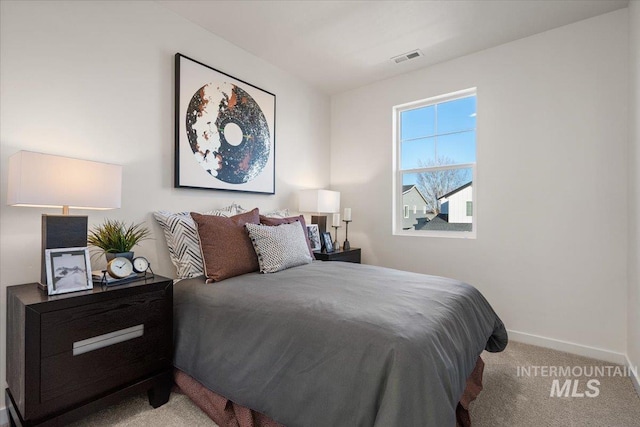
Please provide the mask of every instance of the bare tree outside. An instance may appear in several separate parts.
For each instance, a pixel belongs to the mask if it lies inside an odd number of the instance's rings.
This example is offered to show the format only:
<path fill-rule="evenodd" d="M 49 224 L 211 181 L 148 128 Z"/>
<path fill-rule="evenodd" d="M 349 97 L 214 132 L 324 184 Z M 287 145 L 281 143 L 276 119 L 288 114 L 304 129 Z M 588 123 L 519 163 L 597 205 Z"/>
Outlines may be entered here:
<path fill-rule="evenodd" d="M 456 189 L 471 180 L 469 169 L 440 169 L 438 170 L 418 173 L 417 182 L 418 188 L 426 198 L 428 211 L 430 210 L 436 214 L 440 214 L 440 208 L 438 204 L 438 198 Z M 418 160 L 419 168 L 426 168 L 450 165 L 457 163 L 452 159 L 446 156 L 427 161 Z"/>

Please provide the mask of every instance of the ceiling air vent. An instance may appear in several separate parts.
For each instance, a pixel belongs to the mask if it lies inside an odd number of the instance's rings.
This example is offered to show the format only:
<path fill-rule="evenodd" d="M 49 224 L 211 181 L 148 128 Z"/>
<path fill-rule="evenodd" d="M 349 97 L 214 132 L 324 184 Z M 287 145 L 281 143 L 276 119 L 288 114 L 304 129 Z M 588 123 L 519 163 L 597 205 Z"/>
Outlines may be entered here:
<path fill-rule="evenodd" d="M 399 63 L 416 58 L 424 56 L 424 54 L 418 49 L 416 49 L 416 50 L 399 55 L 392 58 L 391 58 L 395 63 Z"/>

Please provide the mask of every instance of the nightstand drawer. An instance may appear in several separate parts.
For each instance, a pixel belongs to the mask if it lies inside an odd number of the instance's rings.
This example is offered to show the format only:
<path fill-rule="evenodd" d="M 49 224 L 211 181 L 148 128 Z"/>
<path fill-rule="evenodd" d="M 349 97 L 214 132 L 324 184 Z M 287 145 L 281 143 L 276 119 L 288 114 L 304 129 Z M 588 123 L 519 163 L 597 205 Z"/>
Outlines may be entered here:
<path fill-rule="evenodd" d="M 45 402 L 54 399 L 65 402 L 65 396 L 73 396 L 80 394 L 87 398 L 91 398 L 120 385 L 131 382 L 137 379 L 153 373 L 170 363 L 170 350 L 166 336 L 167 330 L 159 326 L 148 327 L 145 325 L 142 336 L 137 337 L 78 355 L 73 355 L 73 349 L 42 359 L 41 364 L 41 401 Z"/>
<path fill-rule="evenodd" d="M 123 298 L 117 298 L 41 314 L 41 376 L 40 399 L 44 402 L 54 399 L 65 400 L 64 396 L 81 394 L 88 398 L 95 396 L 123 383 L 127 383 L 156 371 L 169 362 L 170 349 L 166 335 L 171 333 L 166 326 L 167 299 L 164 291 L 156 291 Z"/>
<path fill-rule="evenodd" d="M 98 336 L 143 324 L 146 329 L 163 321 L 167 308 L 167 300 L 164 295 L 164 291 L 156 291 L 125 298 L 117 298 L 92 304 L 82 305 L 68 309 L 49 312 L 41 314 L 41 358 L 43 359 L 57 354 L 72 351 L 74 343 Z"/>

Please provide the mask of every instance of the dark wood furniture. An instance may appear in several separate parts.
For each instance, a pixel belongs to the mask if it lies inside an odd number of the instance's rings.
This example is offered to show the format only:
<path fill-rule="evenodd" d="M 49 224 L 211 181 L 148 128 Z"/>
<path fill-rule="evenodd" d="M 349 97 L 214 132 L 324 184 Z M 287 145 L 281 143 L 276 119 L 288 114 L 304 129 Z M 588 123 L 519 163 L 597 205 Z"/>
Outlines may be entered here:
<path fill-rule="evenodd" d="M 348 250 L 342 250 L 342 249 L 332 252 L 327 253 L 325 252 L 314 252 L 315 259 L 325 261 L 339 261 L 357 263 L 361 263 L 361 248 L 352 248 Z"/>
<path fill-rule="evenodd" d="M 49 296 L 34 283 L 7 287 L 7 377 L 6 402 L 12 426 L 60 426 L 65 425 L 128 396 L 147 391 L 150 404 L 156 408 L 168 401 L 172 383 L 173 286 L 171 279 L 157 276 L 109 288 L 95 285 L 93 290 Z"/>

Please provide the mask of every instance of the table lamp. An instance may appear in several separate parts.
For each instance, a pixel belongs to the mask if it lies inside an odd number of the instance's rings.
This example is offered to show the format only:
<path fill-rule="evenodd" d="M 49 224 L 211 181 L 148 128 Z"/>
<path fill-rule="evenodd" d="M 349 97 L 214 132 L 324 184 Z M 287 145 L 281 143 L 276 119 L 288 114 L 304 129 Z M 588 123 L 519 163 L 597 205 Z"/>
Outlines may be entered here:
<path fill-rule="evenodd" d="M 121 208 L 122 166 L 98 162 L 26 151 L 20 151 L 9 157 L 8 190 L 7 203 L 12 206 L 24 206 L 48 208 L 62 208 L 62 215 L 42 214 L 42 257 L 40 287 L 46 290 L 45 249 L 87 246 L 87 216 L 69 215 L 69 209 L 96 209 L 101 210 Z"/>
<path fill-rule="evenodd" d="M 299 211 L 303 213 L 311 213 L 311 224 L 317 224 L 320 233 L 326 232 L 326 214 L 339 212 L 340 204 L 340 192 L 320 189 L 315 189 L 311 190 L 302 190 L 299 194 Z"/>

